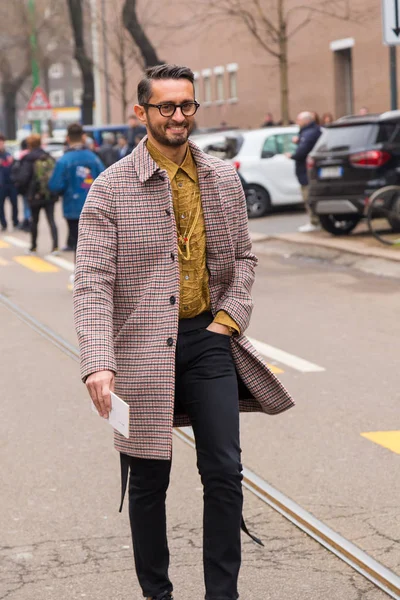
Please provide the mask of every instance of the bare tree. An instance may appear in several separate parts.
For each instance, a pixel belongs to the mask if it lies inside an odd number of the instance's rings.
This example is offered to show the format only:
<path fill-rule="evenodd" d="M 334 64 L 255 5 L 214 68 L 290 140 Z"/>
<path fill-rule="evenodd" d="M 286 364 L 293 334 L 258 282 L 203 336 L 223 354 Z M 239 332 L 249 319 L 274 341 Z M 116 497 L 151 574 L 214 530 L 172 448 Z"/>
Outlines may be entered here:
<path fill-rule="evenodd" d="M 352 21 L 360 23 L 368 17 L 364 8 L 354 9 L 351 0 L 306 0 L 302 3 L 294 2 L 290 0 L 196 0 L 195 11 L 196 18 L 192 19 L 192 23 L 202 23 L 219 22 L 228 18 L 235 20 L 243 26 L 265 53 L 274 58 L 279 67 L 280 81 L 281 116 L 284 124 L 289 124 L 289 96 L 288 57 L 289 45 L 298 32 L 308 26 L 318 17 L 329 17 L 345 21 Z"/>
<path fill-rule="evenodd" d="M 143 64 L 146 68 L 160 64 L 163 64 L 164 61 L 160 60 L 156 50 L 152 44 L 139 20 L 137 13 L 137 0 L 125 0 L 122 13 L 123 22 L 127 30 L 130 34 L 136 46 L 139 50 L 143 60 Z"/>
<path fill-rule="evenodd" d="M 67 0 L 69 11 L 75 46 L 74 56 L 80 68 L 82 75 L 83 90 L 82 105 L 82 120 L 83 124 L 93 124 L 93 106 L 95 93 L 94 86 L 93 63 L 91 58 L 86 50 L 85 43 L 85 36 L 84 7 L 85 2 L 82 0 Z"/>
<path fill-rule="evenodd" d="M 122 14 L 115 14 L 114 18 L 109 18 L 104 25 L 104 39 L 107 46 L 107 51 L 111 57 L 116 68 L 104 75 L 108 78 L 108 82 L 111 93 L 120 103 L 121 117 L 122 121 L 125 121 L 128 106 L 133 99 L 129 82 L 129 75 L 134 67 L 139 65 L 143 70 L 144 64 L 142 56 L 139 50 L 132 40 L 130 35 L 124 25 Z M 102 71 L 102 65 L 100 64 L 100 68 Z"/>

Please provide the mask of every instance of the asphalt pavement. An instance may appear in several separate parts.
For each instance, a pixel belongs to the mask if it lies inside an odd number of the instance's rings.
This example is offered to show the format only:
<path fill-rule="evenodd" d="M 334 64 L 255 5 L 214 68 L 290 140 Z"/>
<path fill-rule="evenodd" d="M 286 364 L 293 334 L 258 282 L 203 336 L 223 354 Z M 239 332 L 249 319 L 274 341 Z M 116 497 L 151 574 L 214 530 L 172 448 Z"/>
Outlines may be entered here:
<path fill-rule="evenodd" d="M 297 407 L 280 416 L 242 415 L 242 463 L 396 573 L 400 572 L 400 517 L 398 508 L 400 444 L 396 446 L 396 432 L 400 437 L 398 375 L 400 336 L 398 314 L 400 282 L 314 259 L 261 253 L 254 292 L 255 308 L 248 333 L 269 355 L 265 357 L 297 400 Z M 0 600 L 97 599 L 141 598 L 134 574 L 127 513 L 118 514 L 119 490 L 118 458 L 112 447 L 111 428 L 91 412 L 86 391 L 79 379 L 78 365 L 4 307 L 0 308 L 3 399 L 3 417 L 0 422 L 3 481 L 0 491 Z M 250 529 L 262 538 L 266 548 L 260 548 L 243 535 L 243 565 L 240 582 L 241 597 L 275 599 L 381 600 L 387 596 L 272 510 L 259 499 L 245 491 L 245 517 Z M 0 293 L 75 346 L 76 340 L 72 322 L 71 294 L 67 290 L 68 270 L 46 260 L 50 245 L 46 222 L 41 224 L 39 249 L 43 262 L 53 266 L 54 270 L 36 270 L 20 259 L 26 234 L 12 231 L 0 238 Z M 177 599 L 203 598 L 201 551 L 201 514 L 202 490 L 196 470 L 194 450 L 175 438 L 172 481 L 168 497 L 171 568 Z M 306 219 L 301 214 L 284 217 Z M 71 262 L 71 255 L 63 254 L 63 259 Z M 320 368 L 307 370 L 305 364 Z"/>

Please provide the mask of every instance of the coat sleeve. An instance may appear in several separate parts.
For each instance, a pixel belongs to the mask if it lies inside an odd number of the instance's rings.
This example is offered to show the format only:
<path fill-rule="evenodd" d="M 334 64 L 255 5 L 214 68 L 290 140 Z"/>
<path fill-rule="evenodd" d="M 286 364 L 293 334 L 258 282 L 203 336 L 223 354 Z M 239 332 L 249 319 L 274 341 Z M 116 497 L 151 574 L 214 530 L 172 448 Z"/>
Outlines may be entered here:
<path fill-rule="evenodd" d="M 237 236 L 234 240 L 235 250 L 235 263 L 234 278 L 227 293 L 223 295 L 217 307 L 217 312 L 221 310 L 225 311 L 235 322 L 238 326 L 242 334 L 249 325 L 253 304 L 251 291 L 255 276 L 255 268 L 257 264 L 257 258 L 252 252 L 252 245 L 248 228 L 248 221 L 246 200 L 242 185 L 236 171 L 234 173 L 235 182 L 234 186 L 235 212 L 238 216 L 237 229 Z"/>
<path fill-rule="evenodd" d="M 113 295 L 116 273 L 117 251 L 117 228 L 115 218 L 115 210 L 113 194 L 108 181 L 104 175 L 100 175 L 92 185 L 82 211 L 79 222 L 79 230 L 74 287 L 74 319 L 80 348 L 81 366 L 81 374 L 83 381 L 92 373 L 104 370 L 117 371 L 113 341 Z"/>

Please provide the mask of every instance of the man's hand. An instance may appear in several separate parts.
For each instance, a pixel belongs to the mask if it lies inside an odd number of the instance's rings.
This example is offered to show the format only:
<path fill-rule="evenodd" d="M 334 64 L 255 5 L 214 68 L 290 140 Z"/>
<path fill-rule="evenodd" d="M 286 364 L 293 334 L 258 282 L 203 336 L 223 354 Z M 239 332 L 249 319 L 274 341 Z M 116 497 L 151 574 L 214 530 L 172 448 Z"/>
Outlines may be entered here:
<path fill-rule="evenodd" d="M 93 373 L 86 379 L 86 386 L 90 396 L 98 411 L 99 415 L 107 419 L 111 410 L 111 400 L 110 391 L 114 391 L 114 383 L 115 377 L 113 371 L 98 371 L 100 372 Z"/>
<path fill-rule="evenodd" d="M 207 330 L 220 334 L 224 335 L 231 336 L 232 334 L 228 326 L 223 325 L 216 322 L 212 322 L 207 328 Z"/>

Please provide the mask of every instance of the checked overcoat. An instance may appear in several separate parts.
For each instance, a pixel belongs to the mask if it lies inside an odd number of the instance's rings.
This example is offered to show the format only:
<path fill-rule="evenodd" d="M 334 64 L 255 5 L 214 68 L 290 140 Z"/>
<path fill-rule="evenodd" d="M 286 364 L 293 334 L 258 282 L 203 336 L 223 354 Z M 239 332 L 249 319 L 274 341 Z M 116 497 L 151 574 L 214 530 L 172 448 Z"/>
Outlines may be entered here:
<path fill-rule="evenodd" d="M 190 424 L 187 415 L 174 413 L 175 365 L 175 350 L 178 332 L 180 279 L 176 227 L 170 183 L 166 171 L 160 169 L 150 156 L 144 139 L 130 155 L 110 167 L 94 181 L 81 214 L 74 289 L 74 313 L 81 354 L 81 373 L 83 380 L 96 371 L 109 370 L 116 372 L 115 393 L 130 404 L 130 435 L 129 440 L 115 432 L 115 446 L 118 451 L 142 458 L 170 459 L 172 450 L 172 427 Z M 212 314 L 224 309 L 244 332 L 248 325 L 252 309 L 251 291 L 257 259 L 251 251 L 251 243 L 248 231 L 246 205 L 241 184 L 233 166 L 205 154 L 195 144 L 189 142 L 197 167 L 206 231 L 207 248 L 206 252 Z M 241 411 L 260 411 L 270 414 L 277 414 L 293 406 L 293 400 L 242 333 L 231 338 L 231 348 L 238 375 Z M 177 302 L 170 303 L 173 295 Z"/>

